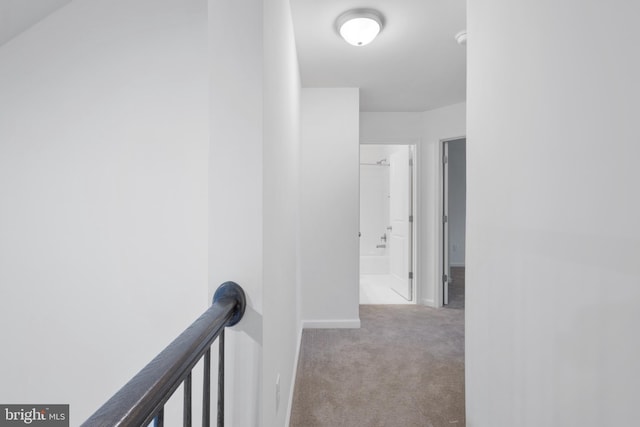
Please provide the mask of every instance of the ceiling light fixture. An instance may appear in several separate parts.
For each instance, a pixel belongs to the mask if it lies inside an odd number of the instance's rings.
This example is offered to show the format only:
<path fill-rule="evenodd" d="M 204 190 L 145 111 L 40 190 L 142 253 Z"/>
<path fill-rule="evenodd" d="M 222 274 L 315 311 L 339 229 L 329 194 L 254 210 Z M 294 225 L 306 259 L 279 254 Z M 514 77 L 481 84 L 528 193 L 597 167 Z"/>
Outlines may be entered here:
<path fill-rule="evenodd" d="M 336 22 L 336 26 L 339 33 L 346 42 L 355 46 L 363 46 L 372 42 L 382 29 L 383 25 L 382 15 L 377 11 L 370 9 L 355 9 L 346 12 L 339 16 Z"/>

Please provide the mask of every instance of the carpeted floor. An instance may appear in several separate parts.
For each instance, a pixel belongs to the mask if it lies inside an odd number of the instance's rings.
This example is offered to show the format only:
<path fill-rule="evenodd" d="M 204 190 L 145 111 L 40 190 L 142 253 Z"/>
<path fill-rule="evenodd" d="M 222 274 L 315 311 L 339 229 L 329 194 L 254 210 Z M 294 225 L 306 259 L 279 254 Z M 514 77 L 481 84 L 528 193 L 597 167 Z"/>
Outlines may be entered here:
<path fill-rule="evenodd" d="M 296 380 L 290 427 L 416 427 L 465 426 L 464 393 L 464 310 L 435 309 L 417 305 L 361 305 L 360 310 L 362 329 L 308 329 L 303 331 L 301 351 Z"/>

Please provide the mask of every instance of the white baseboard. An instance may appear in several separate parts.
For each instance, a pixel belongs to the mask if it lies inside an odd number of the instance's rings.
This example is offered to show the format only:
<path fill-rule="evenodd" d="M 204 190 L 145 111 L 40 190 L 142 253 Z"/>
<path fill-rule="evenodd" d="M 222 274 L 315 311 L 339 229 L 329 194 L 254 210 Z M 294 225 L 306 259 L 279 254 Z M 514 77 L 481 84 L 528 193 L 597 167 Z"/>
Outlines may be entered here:
<path fill-rule="evenodd" d="M 421 304 L 427 306 L 436 308 L 438 306 L 434 303 L 436 302 L 432 299 L 428 299 L 425 298 L 421 299 Z"/>
<path fill-rule="evenodd" d="M 303 329 L 302 324 L 298 327 L 297 338 L 297 344 L 293 367 L 292 381 L 287 407 L 287 411 L 285 421 L 285 426 L 289 427 L 290 423 L 292 407 L 295 390 L 295 386 L 297 374 L 297 371 L 301 349 L 301 345 L 302 333 Z"/>
<path fill-rule="evenodd" d="M 346 328 L 357 329 L 361 327 L 360 319 L 359 318 L 355 319 L 350 319 L 328 320 L 302 320 L 302 327 L 306 329 L 329 329 Z"/>

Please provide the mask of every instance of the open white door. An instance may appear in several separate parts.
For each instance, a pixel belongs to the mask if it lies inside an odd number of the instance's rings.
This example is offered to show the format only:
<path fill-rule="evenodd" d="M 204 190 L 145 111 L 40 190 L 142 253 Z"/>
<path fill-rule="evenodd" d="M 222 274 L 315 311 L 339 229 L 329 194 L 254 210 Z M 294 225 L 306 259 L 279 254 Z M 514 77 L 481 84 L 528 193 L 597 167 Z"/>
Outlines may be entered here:
<path fill-rule="evenodd" d="M 408 300 L 412 300 L 412 272 L 411 268 L 412 260 L 412 165 L 410 146 L 399 146 L 390 156 L 390 229 L 389 243 L 390 270 L 392 278 L 392 289 Z"/>

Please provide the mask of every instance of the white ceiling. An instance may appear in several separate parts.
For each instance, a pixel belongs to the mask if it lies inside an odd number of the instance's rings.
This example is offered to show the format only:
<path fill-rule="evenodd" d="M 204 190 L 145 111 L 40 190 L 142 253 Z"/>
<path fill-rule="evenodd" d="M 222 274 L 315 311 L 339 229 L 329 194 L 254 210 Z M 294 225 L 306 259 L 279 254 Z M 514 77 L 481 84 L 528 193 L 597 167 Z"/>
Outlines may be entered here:
<path fill-rule="evenodd" d="M 0 45 L 4 44 L 20 33 L 37 23 L 56 10 L 70 2 L 72 0 L 0 0 Z"/>
<path fill-rule="evenodd" d="M 455 34 L 466 28 L 466 0 L 335 0 L 291 0 L 292 11 L 303 87 L 359 87 L 361 91 L 361 111 L 424 111 L 464 101 L 466 97 L 466 48 L 457 44 L 454 38 Z M 385 22 L 382 32 L 370 45 L 359 47 L 350 46 L 340 38 L 335 28 L 335 20 L 341 13 L 354 8 L 372 8 L 381 12 Z"/>
<path fill-rule="evenodd" d="M 359 87 L 361 91 L 361 111 L 424 111 L 464 101 L 466 97 L 466 49 L 455 42 L 454 35 L 466 27 L 466 0 L 335 0 L 290 0 L 292 9 L 302 82 L 304 87 Z M 0 45 L 5 43 L 72 0 L 0 0 Z M 335 28 L 335 20 L 341 13 L 354 8 L 375 8 L 383 14 L 385 23 L 382 33 L 369 45 L 360 48 L 349 45 L 340 38 Z"/>

